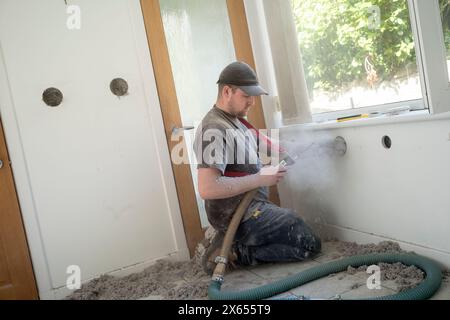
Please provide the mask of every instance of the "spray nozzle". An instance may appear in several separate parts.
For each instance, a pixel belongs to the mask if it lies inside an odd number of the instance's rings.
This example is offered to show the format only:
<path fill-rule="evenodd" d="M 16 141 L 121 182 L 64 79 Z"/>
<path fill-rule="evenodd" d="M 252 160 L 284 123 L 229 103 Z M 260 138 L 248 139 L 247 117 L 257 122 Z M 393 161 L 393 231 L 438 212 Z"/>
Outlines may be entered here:
<path fill-rule="evenodd" d="M 285 151 L 281 154 L 281 160 L 280 164 L 283 164 L 283 166 L 290 166 L 294 165 L 298 157 L 296 155 L 292 155 Z"/>

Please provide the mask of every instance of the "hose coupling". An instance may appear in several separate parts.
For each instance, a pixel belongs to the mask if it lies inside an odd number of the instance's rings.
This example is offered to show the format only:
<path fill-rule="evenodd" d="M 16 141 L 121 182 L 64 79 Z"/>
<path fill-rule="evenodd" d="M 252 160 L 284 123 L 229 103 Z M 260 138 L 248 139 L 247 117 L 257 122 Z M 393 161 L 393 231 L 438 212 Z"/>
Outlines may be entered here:
<path fill-rule="evenodd" d="M 224 282 L 224 276 L 219 274 L 213 274 L 213 275 L 211 280 L 217 282 L 221 284 Z"/>

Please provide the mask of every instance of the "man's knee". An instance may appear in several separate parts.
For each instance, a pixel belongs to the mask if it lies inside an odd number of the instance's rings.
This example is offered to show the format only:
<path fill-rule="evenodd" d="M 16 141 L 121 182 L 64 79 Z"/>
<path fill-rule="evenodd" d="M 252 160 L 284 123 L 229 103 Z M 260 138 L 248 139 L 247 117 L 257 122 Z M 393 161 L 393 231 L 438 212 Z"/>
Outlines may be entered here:
<path fill-rule="evenodd" d="M 275 216 L 273 223 L 281 230 L 289 230 L 290 237 L 290 241 L 294 241 L 304 249 L 308 250 L 312 255 L 314 255 L 320 252 L 322 243 L 320 237 L 316 235 L 310 227 L 294 210 L 285 208 L 275 207 L 275 209 L 272 209 L 272 217 Z"/>
<path fill-rule="evenodd" d="M 321 252 L 322 242 L 319 236 L 312 230 L 310 226 L 305 223 L 301 218 L 298 218 L 296 225 L 297 236 L 303 248 L 307 250 L 314 255 Z"/>
<path fill-rule="evenodd" d="M 312 235 L 311 251 L 313 254 L 317 254 L 321 252 L 322 245 L 322 241 L 321 241 L 320 237 L 315 234 Z"/>

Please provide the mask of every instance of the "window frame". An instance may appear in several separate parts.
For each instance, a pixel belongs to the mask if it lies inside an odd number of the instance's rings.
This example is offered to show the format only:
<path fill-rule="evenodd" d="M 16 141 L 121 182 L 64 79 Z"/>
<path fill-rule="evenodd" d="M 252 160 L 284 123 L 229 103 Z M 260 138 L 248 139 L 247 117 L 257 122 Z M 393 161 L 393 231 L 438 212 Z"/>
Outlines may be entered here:
<path fill-rule="evenodd" d="M 381 112 L 379 113 L 387 112 L 392 109 L 397 108 L 409 106 L 411 111 L 428 110 L 425 103 L 425 99 L 417 99 L 413 100 L 407 100 L 384 104 L 380 105 L 376 105 L 358 108 L 353 108 L 333 111 L 327 112 L 322 113 L 312 114 L 313 123 L 317 123 L 336 120 L 341 117 L 345 117 L 353 115 L 365 114 L 369 114 L 373 112 Z"/>
<path fill-rule="evenodd" d="M 446 51 L 439 2 L 438 0 L 425 1 L 421 0 L 408 0 L 414 13 L 416 32 L 415 36 L 420 44 L 420 51 L 422 67 L 424 75 L 424 84 L 426 88 L 424 99 L 426 99 L 429 107 L 430 113 L 437 114 L 450 111 L 450 90 L 449 71 L 447 66 Z"/>

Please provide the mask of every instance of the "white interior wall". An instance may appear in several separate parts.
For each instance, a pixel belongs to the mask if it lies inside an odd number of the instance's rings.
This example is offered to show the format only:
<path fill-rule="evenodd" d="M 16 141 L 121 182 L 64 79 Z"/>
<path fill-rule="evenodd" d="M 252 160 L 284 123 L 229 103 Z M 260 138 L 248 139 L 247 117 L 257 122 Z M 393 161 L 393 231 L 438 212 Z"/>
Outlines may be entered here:
<path fill-rule="evenodd" d="M 331 140 L 338 136 L 344 137 L 348 145 L 347 155 L 340 157 L 331 157 L 321 152 L 300 156 L 298 163 L 291 172 L 283 188 L 282 205 L 293 207 L 308 220 L 322 224 L 326 235 L 333 235 L 350 240 L 373 241 L 373 237 L 398 241 L 405 247 L 434 256 L 445 265 L 450 266 L 450 193 L 450 115 L 438 118 L 426 114 L 410 122 L 380 121 L 370 124 L 371 119 L 359 121 L 361 125 L 336 126 L 328 129 L 320 129 L 320 125 L 310 129 L 300 126 L 282 129 L 282 139 L 300 141 L 318 141 Z M 388 150 L 384 148 L 381 141 L 386 134 L 392 139 L 392 148 Z"/>

